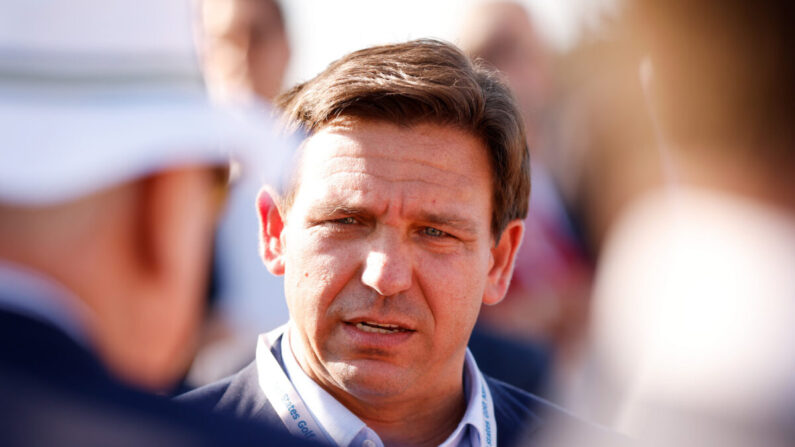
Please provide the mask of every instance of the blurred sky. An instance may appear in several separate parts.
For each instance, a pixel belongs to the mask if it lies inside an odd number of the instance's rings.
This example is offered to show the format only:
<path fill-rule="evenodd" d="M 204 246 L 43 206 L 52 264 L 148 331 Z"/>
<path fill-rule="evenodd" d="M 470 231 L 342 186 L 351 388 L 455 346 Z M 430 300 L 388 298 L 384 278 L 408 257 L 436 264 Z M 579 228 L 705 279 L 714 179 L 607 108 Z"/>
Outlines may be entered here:
<path fill-rule="evenodd" d="M 280 0 L 285 12 L 292 45 L 292 60 L 286 76 L 286 87 L 311 78 L 334 60 L 351 51 L 376 44 L 402 41 L 424 37 L 436 37 L 455 42 L 461 31 L 460 24 L 467 9 L 482 0 L 407 0 L 397 1 L 375 0 Z M 614 3 L 609 0 L 521 0 L 533 15 L 540 33 L 545 36 L 553 47 L 559 50 L 565 50 L 575 43 L 583 26 L 596 20 L 598 10 Z"/>

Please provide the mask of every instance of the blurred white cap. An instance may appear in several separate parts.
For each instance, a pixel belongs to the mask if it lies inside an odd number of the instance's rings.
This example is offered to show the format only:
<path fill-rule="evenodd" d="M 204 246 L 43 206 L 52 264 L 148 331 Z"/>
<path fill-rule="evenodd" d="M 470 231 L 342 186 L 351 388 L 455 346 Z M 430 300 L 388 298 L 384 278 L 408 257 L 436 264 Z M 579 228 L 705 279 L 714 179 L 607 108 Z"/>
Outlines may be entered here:
<path fill-rule="evenodd" d="M 274 139 L 272 128 L 260 114 L 259 120 L 241 111 L 212 107 L 206 94 L 195 49 L 194 10 L 191 0 L 5 0 L 0 3 L 0 201 L 34 206 L 65 201 L 164 169 L 189 164 L 223 164 L 233 155 L 248 165 L 258 165 L 257 158 Z"/>

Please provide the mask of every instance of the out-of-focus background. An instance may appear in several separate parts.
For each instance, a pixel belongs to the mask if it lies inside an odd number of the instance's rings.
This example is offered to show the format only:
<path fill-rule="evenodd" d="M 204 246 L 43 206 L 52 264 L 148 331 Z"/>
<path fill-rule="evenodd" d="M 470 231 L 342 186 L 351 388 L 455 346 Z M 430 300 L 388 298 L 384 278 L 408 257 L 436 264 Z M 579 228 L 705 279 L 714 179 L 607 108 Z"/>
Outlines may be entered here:
<path fill-rule="evenodd" d="M 288 35 L 293 48 L 293 54 L 286 75 L 286 82 L 290 85 L 299 81 L 308 79 L 322 70 L 330 62 L 349 52 L 372 45 L 428 37 L 436 37 L 457 43 L 466 32 L 462 28 L 469 11 L 484 0 L 446 0 L 434 1 L 410 0 L 398 2 L 374 2 L 363 0 L 346 0 L 331 2 L 316 0 L 282 1 L 288 28 Z M 599 23 L 600 11 L 615 8 L 615 0 L 562 0 L 558 1 L 520 0 L 520 4 L 528 11 L 538 32 L 555 51 L 565 51 L 575 46 L 585 30 Z"/>

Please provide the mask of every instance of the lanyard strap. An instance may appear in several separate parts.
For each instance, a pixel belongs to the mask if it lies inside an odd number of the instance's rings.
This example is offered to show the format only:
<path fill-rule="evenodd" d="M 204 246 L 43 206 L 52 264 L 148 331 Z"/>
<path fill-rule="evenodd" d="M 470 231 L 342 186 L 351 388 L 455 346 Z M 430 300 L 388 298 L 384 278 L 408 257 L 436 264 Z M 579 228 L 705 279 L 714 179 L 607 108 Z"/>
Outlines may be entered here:
<path fill-rule="evenodd" d="M 496 421 L 493 402 L 490 390 L 482 374 L 478 370 L 477 379 L 481 384 L 481 404 L 483 415 L 483 431 L 485 435 L 485 439 L 480 440 L 482 444 L 488 447 L 495 447 L 497 442 L 496 425 Z"/>
<path fill-rule="evenodd" d="M 329 439 L 305 404 L 271 351 L 271 348 L 285 332 L 287 325 L 278 329 L 259 336 L 256 352 L 256 358 L 259 386 L 291 434 L 297 437 L 321 442 L 327 445 L 336 445 L 333 441 Z"/>

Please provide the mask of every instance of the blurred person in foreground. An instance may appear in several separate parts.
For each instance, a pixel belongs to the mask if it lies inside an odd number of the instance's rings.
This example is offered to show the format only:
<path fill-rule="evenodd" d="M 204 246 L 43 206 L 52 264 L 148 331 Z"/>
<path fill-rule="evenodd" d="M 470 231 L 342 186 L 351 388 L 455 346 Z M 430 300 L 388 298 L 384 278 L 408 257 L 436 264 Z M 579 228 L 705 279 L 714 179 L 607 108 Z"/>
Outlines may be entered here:
<path fill-rule="evenodd" d="M 259 257 L 258 240 L 259 221 L 255 205 L 257 194 L 262 184 L 278 184 L 288 169 L 288 159 L 295 151 L 296 142 L 280 137 L 269 142 L 266 150 L 259 154 L 256 169 L 244 166 L 230 191 L 227 207 L 219 222 L 214 253 L 213 288 L 209 293 L 212 306 L 196 358 L 187 377 L 187 385 L 198 386 L 213 382 L 236 371 L 251 361 L 258 334 L 281 325 L 288 318 L 282 278 L 268 274 Z M 203 29 L 200 47 L 205 76 L 211 96 L 216 103 L 244 108 L 259 119 L 263 127 L 272 127 L 272 101 L 281 89 L 290 54 L 284 17 L 277 0 L 202 0 L 198 25 Z"/>
<path fill-rule="evenodd" d="M 795 63 L 791 55 L 795 42 L 795 6 L 787 1 L 756 2 L 695 0 L 638 1 L 627 4 L 625 16 L 640 70 L 637 80 L 646 90 L 648 112 L 658 128 L 659 164 L 665 182 L 656 190 L 638 197 L 612 228 L 598 276 L 594 320 L 593 411 L 621 431 L 640 437 L 649 445 L 785 446 L 795 444 L 795 349 L 795 166 L 795 83 Z"/>
<path fill-rule="evenodd" d="M 528 13 L 521 4 L 513 1 L 490 1 L 479 4 L 470 10 L 465 21 L 460 39 L 463 48 L 471 57 L 479 59 L 498 70 L 515 95 L 523 117 L 532 161 L 531 177 L 533 182 L 530 200 L 531 205 L 525 223 L 525 239 L 517 255 L 514 277 L 503 302 L 497 305 L 484 308 L 479 318 L 478 329 L 524 342 L 536 350 L 535 368 L 550 369 L 549 352 L 553 353 L 559 380 L 575 365 L 583 341 L 592 273 L 592 266 L 572 222 L 550 169 L 550 163 L 558 163 L 561 158 L 550 136 L 549 124 L 553 89 L 552 58 L 546 45 L 537 33 Z M 527 370 L 523 373 L 528 376 L 539 373 Z"/>
<path fill-rule="evenodd" d="M 531 433 L 529 446 L 543 433 L 549 418 L 565 420 L 568 431 L 586 433 L 597 439 L 601 432 L 532 395 L 483 375 L 466 346 L 482 304 L 501 301 L 510 280 L 514 257 L 521 241 L 529 187 L 529 160 L 521 117 L 509 91 L 492 73 L 471 63 L 455 46 L 431 39 L 365 49 L 343 57 L 310 81 L 294 87 L 277 100 L 290 124 L 310 133 L 300 150 L 298 165 L 286 191 L 263 191 L 259 198 L 263 260 L 272 273 L 285 276 L 285 292 L 291 320 L 284 326 L 259 337 L 255 361 L 235 376 L 182 396 L 183 400 L 238 417 L 284 423 L 284 430 L 339 446 L 427 445 L 464 446 L 512 445 L 520 431 Z"/>
<path fill-rule="evenodd" d="M 190 2 L 134 2 L 85 0 L 47 3 L 20 1 L 5 1 L 0 8 L 0 127 L 3 138 L 0 161 L 0 383 L 4 391 L 0 404 L 0 443 L 4 445 L 214 445 L 291 444 L 291 438 L 262 427 L 193 410 L 153 394 L 167 391 L 182 377 L 190 361 L 201 316 L 214 222 L 223 200 L 230 149 L 253 149 L 262 132 L 209 106 L 194 53 Z"/>

